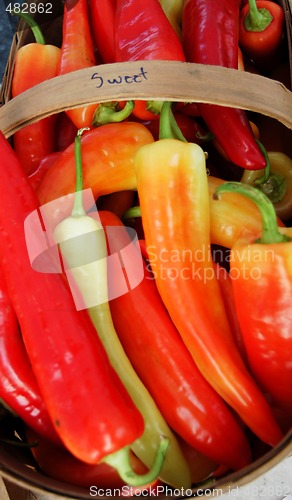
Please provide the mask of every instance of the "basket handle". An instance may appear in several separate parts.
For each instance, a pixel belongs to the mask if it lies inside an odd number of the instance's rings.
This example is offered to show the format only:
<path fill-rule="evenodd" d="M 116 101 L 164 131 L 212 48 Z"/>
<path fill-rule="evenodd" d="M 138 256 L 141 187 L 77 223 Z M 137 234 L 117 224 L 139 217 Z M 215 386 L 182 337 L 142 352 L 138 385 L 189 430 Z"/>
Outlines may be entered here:
<path fill-rule="evenodd" d="M 77 71 L 48 80 L 24 92 L 6 103 L 0 110 L 0 128 L 4 134 L 8 138 L 21 128 L 42 118 L 61 111 L 94 103 L 123 100 L 138 99 L 190 102 L 202 102 L 238 108 L 260 113 L 276 119 L 292 130 L 292 93 L 281 83 L 271 79 L 251 73 L 216 66 L 179 62 L 157 61 L 138 61 L 134 62 L 101 65 Z"/>

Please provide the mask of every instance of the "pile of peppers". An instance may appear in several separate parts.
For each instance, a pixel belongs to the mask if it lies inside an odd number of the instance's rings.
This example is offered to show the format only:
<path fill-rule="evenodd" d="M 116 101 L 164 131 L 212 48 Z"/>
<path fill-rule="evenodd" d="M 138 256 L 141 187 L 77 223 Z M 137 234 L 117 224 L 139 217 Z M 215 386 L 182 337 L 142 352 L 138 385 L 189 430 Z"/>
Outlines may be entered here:
<path fill-rule="evenodd" d="M 20 129 L 9 142 L 0 131 L 1 170 L 0 247 L 0 397 L 4 408 L 21 422 L 15 441 L 27 445 L 37 468 L 50 477 L 87 489 L 93 486 L 111 490 L 131 487 L 131 496 L 142 491 L 159 494 L 165 486 L 183 491 L 202 484 L 210 486 L 222 474 L 243 469 L 264 453 L 279 444 L 292 427 L 292 289 L 291 266 L 292 238 L 292 151 L 281 126 L 253 112 L 208 104 L 137 100 L 92 105 L 62 112 Z M 61 46 L 48 45 L 34 18 L 20 12 L 36 40 L 20 48 L 16 55 L 11 89 L 12 97 L 54 76 L 102 64 L 131 61 L 168 60 L 223 66 L 240 71 L 252 71 L 287 83 L 288 70 L 283 11 L 278 3 L 266 0 L 102 0 L 64 0 Z"/>

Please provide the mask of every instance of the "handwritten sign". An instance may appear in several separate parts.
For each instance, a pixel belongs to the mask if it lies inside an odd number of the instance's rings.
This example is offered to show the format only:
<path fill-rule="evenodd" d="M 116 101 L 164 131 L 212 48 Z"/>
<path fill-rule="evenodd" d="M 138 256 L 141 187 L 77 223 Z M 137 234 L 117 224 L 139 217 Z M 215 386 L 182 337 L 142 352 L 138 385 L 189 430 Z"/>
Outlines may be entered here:
<path fill-rule="evenodd" d="M 147 79 L 147 70 L 146 72 L 142 66 L 138 73 L 130 74 L 118 74 L 110 78 L 105 78 L 98 72 L 92 73 L 91 79 L 96 81 L 96 88 L 101 88 L 105 85 L 114 86 L 112 85 L 130 84 L 128 85 L 135 84 L 139 84 L 145 82 Z"/>

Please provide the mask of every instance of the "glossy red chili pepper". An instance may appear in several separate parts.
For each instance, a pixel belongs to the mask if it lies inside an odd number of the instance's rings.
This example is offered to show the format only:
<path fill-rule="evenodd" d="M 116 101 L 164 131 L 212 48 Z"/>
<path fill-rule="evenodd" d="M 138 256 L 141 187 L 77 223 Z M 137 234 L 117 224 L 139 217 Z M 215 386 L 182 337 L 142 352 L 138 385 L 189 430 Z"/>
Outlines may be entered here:
<path fill-rule="evenodd" d="M 242 49 L 253 61 L 260 70 L 269 71 L 278 65 L 281 59 L 281 49 L 283 49 L 284 29 L 285 17 L 283 9 L 279 4 L 266 0 L 251 0 L 241 9 L 239 25 L 239 43 Z"/>
<path fill-rule="evenodd" d="M 238 69 L 238 34 L 239 0 L 208 0 L 185 0 L 182 17 L 182 27 L 183 45 L 187 61 L 197 63 L 221 66 Z M 218 141 L 230 160 L 238 166 L 248 169 L 259 169 L 265 167 L 265 160 L 255 141 L 245 111 L 234 108 L 198 103 L 199 112 L 204 119 L 208 127 Z"/>
<path fill-rule="evenodd" d="M 90 488 L 90 494 L 95 497 L 97 493 L 97 488 L 109 489 L 113 490 L 118 489 L 120 493 L 125 492 L 125 496 L 133 496 L 138 488 L 140 492 L 149 490 L 151 485 L 151 491 L 154 492 L 156 487 L 162 481 L 156 480 L 148 485 L 137 488 L 133 487 L 123 488 L 126 484 L 120 477 L 117 471 L 111 466 L 105 463 L 93 464 L 87 464 L 77 459 L 62 446 L 56 446 L 36 433 L 30 428 L 26 428 L 25 433 L 28 443 L 36 444 L 30 448 L 34 458 L 41 470 L 48 476 L 71 485 L 75 485 Z M 130 451 L 130 460 L 133 470 L 138 474 L 144 474 L 147 470 L 143 463 Z"/>
<path fill-rule="evenodd" d="M 1 373 L 0 382 L 0 397 L 16 415 L 20 417 L 23 421 L 41 435 L 51 441 L 56 443 L 60 443 L 60 441 L 49 416 L 42 397 L 29 361 L 21 335 L 17 318 L 11 303 L 6 284 L 1 267 L 0 270 L 0 369 Z"/>
<path fill-rule="evenodd" d="M 98 0 L 89 0 L 89 9 L 92 33 L 93 38 L 98 52 L 102 59 L 103 63 L 115 63 L 115 12 L 116 0 L 104 0 L 101 2 Z"/>
<path fill-rule="evenodd" d="M 11 90 L 13 97 L 36 85 L 57 75 L 60 58 L 60 49 L 52 45 L 46 45 L 45 41 L 40 29 L 33 19 L 28 15 L 23 14 L 21 15 L 31 28 L 34 34 L 36 42 L 28 44 L 23 46 L 16 52 Z M 57 116 L 53 115 L 49 117 L 27 126 L 15 133 L 13 138 L 14 148 L 24 167 L 27 174 L 31 174 L 37 167 L 41 158 L 55 150 L 55 134 L 54 129 Z"/>
<path fill-rule="evenodd" d="M 96 64 L 93 43 L 90 28 L 88 14 L 88 5 L 87 0 L 64 0 L 64 8 L 62 32 L 61 60 L 58 72 L 61 75 L 77 70 L 94 66 Z M 98 105 L 92 104 L 87 106 L 66 111 L 67 114 L 78 129 L 84 127 L 90 127 L 92 122 L 93 115 Z"/>
<path fill-rule="evenodd" d="M 292 413 L 292 367 L 291 363 L 292 341 L 292 308 L 291 250 L 292 244 L 290 238 L 280 233 L 278 229 L 276 214 L 272 203 L 264 194 L 254 187 L 240 183 L 225 183 L 217 189 L 216 196 L 228 196 L 229 192 L 240 193 L 252 200 L 260 209 L 263 227 L 262 235 L 256 240 L 250 238 L 236 242 L 232 248 L 230 260 L 233 290 L 237 314 L 241 329 L 250 368 L 255 379 L 263 390 L 268 393 L 274 403 Z"/>
<path fill-rule="evenodd" d="M 152 60 L 186 61 L 181 43 L 177 35 L 166 16 L 160 4 L 157 0 L 149 0 L 145 2 L 141 0 L 116 0 L 116 14 L 115 29 L 116 39 L 115 54 L 116 62 Z M 134 115 L 143 120 L 151 119 L 150 110 L 145 115 L 145 102 L 138 101 L 133 111 Z"/>
<path fill-rule="evenodd" d="M 0 213 L 0 253 L 4 275 L 11 300 L 19 321 L 26 349 L 47 408 L 56 431 L 72 454 L 87 463 L 96 463 L 104 457 L 130 444 L 143 433 L 144 425 L 143 419 L 110 364 L 104 349 L 86 312 L 76 310 L 72 295 L 62 275 L 51 272 L 39 272 L 33 268 L 29 258 L 27 245 L 32 237 L 35 244 L 42 235 L 40 225 L 26 237 L 24 226 L 27 216 L 39 209 L 39 203 L 28 181 L 17 157 L 3 134 L 0 134 L 0 147 L 2 163 L 0 195 L 2 203 Z M 52 258 L 45 262 L 50 263 L 50 270 L 55 271 L 55 260 Z"/>
<path fill-rule="evenodd" d="M 217 463 L 223 463 L 234 469 L 243 468 L 250 460 L 250 449 L 242 430 L 224 402 L 202 376 L 181 339 L 167 312 L 158 292 L 154 278 L 145 263 L 144 266 L 144 279 L 138 286 L 122 296 L 110 301 L 110 307 L 116 331 L 129 358 L 139 376 L 150 392 L 161 412 L 173 430 L 191 445 Z M 113 254 L 128 245 L 131 241 L 126 229 L 118 218 L 111 212 L 99 211 L 100 219 L 106 230 L 112 226 L 125 228 L 125 231 L 117 231 L 110 240 L 110 253 Z M 132 269 L 127 271 L 130 275 L 135 273 L 135 265 Z M 144 320 L 147 313 L 147 321 Z M 149 253 L 153 250 L 148 248 Z M 226 440 L 227 435 L 231 438 Z"/>

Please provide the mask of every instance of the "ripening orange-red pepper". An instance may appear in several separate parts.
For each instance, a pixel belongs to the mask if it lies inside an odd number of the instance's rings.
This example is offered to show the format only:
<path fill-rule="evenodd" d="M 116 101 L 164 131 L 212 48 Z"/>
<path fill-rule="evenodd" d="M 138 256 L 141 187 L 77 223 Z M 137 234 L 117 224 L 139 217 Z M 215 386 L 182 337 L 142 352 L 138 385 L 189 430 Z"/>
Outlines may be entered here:
<path fill-rule="evenodd" d="M 32 17 L 26 14 L 20 14 L 31 28 L 35 37 L 35 42 L 23 46 L 16 52 L 13 77 L 11 89 L 12 97 L 14 97 L 34 86 L 57 75 L 60 58 L 60 48 L 46 43 L 41 30 Z M 25 170 L 28 175 L 32 174 L 35 170 L 43 157 L 53 152 L 55 147 L 55 131 L 54 131 L 57 115 L 53 115 L 24 127 L 14 134 L 13 139 L 13 143 L 14 149 Z"/>
<path fill-rule="evenodd" d="M 88 13 L 88 7 L 87 0 L 64 0 L 64 9 L 62 31 L 62 37 L 61 56 L 58 74 L 61 75 L 85 68 L 91 67 L 96 64 L 93 42 L 91 35 Z M 92 122 L 94 112 L 98 106 L 98 103 L 66 111 L 67 114 L 78 129 L 84 127 L 90 127 Z"/>
<path fill-rule="evenodd" d="M 278 65 L 281 58 L 282 43 L 284 38 L 284 29 L 285 17 L 283 9 L 278 3 L 267 0 L 250 0 L 243 7 L 240 12 L 239 27 L 239 44 L 242 49 L 253 61 L 258 68 L 265 71 L 272 69 Z"/>
<path fill-rule="evenodd" d="M 270 445 L 274 445 L 280 441 L 282 434 L 276 422 L 269 404 L 250 375 L 243 362 L 232 336 L 219 286 L 214 269 L 211 252 L 209 224 L 209 195 L 204 152 L 198 145 L 186 143 L 164 136 L 165 138 L 140 148 L 135 156 L 135 167 L 143 226 L 147 247 L 154 249 L 149 261 L 155 275 L 157 287 L 171 318 L 202 374 L 228 404 L 234 409 L 257 436 Z M 163 105 L 162 118 L 167 111 L 168 102 Z"/>
<path fill-rule="evenodd" d="M 135 190 L 136 184 L 136 178 L 133 163 L 134 154 L 143 145 L 154 141 L 153 136 L 144 125 L 134 122 L 123 122 L 125 123 L 109 124 L 91 130 L 82 136 L 81 140 L 82 146 L 83 178 L 84 189 L 91 188 L 96 200 L 99 196 L 125 190 Z M 70 193 L 74 194 L 75 186 L 75 170 L 74 143 L 60 153 L 58 158 L 46 174 L 37 191 L 38 197 L 42 205 L 60 197 Z M 63 214 L 57 213 L 53 217 L 58 222 Z M 64 207 L 64 215 L 68 215 L 70 209 Z"/>
<path fill-rule="evenodd" d="M 284 409 L 292 415 L 292 366 L 291 362 L 292 342 L 292 279 L 291 264 L 292 238 L 279 232 L 275 210 L 272 203 L 265 194 L 253 187 L 242 183 L 230 182 L 221 185 L 216 191 L 215 197 L 228 197 L 230 193 L 237 192 L 251 199 L 259 208 L 261 215 L 263 228 L 261 236 L 257 239 L 249 238 L 238 240 L 231 249 L 230 270 L 236 310 L 251 372 L 259 385 L 269 396 L 273 403 L 277 406 Z"/>

